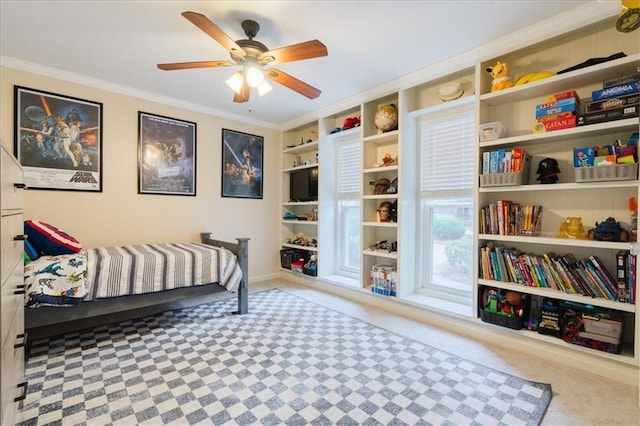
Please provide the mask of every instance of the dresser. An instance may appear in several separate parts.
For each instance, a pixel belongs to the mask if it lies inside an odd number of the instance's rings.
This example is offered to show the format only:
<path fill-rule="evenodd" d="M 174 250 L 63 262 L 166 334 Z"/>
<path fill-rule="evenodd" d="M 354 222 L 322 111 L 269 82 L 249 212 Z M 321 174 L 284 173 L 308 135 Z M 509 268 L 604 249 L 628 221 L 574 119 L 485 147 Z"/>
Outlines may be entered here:
<path fill-rule="evenodd" d="M 24 378 L 25 349 L 27 337 L 24 331 L 24 294 L 23 273 L 24 267 L 23 254 L 24 250 L 23 195 L 25 187 L 22 168 L 16 159 L 8 150 L 1 140 L 0 155 L 0 202 L 1 218 L 0 233 L 1 251 L 0 270 L 1 282 L 0 305 L 0 339 L 1 345 L 0 362 L 1 366 L 0 377 L 1 386 L 0 393 L 1 402 L 0 407 L 1 425 L 14 425 L 18 407 L 26 397 L 27 385 Z"/>

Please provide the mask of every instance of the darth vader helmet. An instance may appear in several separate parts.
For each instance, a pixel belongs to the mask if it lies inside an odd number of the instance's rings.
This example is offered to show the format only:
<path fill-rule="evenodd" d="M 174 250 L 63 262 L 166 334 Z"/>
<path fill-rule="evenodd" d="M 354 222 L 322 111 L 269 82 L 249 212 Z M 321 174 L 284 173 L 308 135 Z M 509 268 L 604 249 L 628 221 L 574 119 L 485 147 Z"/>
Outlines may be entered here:
<path fill-rule="evenodd" d="M 539 183 L 545 184 L 556 183 L 558 180 L 558 176 L 561 172 L 559 168 L 557 160 L 550 158 L 545 158 L 539 162 L 538 168 L 536 172 L 540 176 L 536 179 L 541 182 Z"/>

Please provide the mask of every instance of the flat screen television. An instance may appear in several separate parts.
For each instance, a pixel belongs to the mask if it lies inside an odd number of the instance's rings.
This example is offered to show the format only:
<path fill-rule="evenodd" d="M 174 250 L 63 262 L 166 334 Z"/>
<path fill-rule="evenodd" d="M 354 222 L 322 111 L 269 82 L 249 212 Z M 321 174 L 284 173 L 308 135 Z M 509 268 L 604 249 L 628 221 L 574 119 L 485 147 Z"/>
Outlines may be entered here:
<path fill-rule="evenodd" d="M 290 201 L 316 201 L 318 198 L 318 167 L 313 167 L 294 171 L 290 173 Z"/>

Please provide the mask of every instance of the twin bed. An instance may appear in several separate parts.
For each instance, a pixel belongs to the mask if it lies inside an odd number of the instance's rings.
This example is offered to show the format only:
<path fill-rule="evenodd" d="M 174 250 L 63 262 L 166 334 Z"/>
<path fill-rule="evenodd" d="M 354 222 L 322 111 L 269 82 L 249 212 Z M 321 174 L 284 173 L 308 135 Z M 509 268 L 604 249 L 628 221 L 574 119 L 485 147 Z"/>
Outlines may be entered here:
<path fill-rule="evenodd" d="M 237 309 L 234 314 L 246 314 L 248 310 L 248 238 L 238 238 L 236 243 L 211 239 L 211 233 L 201 233 L 201 243 L 146 244 L 88 249 L 72 254 L 45 256 L 25 265 L 25 291 L 26 295 L 25 328 L 30 340 L 57 335 L 119 321 L 123 319 L 147 315 L 182 306 L 183 300 L 205 301 L 209 295 L 226 292 L 237 293 Z"/>

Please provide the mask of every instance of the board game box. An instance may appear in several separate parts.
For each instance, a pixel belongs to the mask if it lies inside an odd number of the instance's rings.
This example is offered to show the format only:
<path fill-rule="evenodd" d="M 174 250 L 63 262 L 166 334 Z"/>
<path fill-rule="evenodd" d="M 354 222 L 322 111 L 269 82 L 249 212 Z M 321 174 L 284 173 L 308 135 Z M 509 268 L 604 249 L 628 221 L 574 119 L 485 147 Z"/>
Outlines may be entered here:
<path fill-rule="evenodd" d="M 627 95 L 619 96 L 597 101 L 592 101 L 585 104 L 584 114 L 586 114 L 610 110 L 612 109 L 619 108 L 631 105 L 636 105 L 640 103 L 640 93 L 636 93 Z"/>
<path fill-rule="evenodd" d="M 585 114 L 579 116 L 577 122 L 578 126 L 593 124 L 616 120 L 637 117 L 639 116 L 640 109 L 640 105 L 633 105 L 631 106 L 623 107 L 595 113 Z"/>

